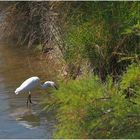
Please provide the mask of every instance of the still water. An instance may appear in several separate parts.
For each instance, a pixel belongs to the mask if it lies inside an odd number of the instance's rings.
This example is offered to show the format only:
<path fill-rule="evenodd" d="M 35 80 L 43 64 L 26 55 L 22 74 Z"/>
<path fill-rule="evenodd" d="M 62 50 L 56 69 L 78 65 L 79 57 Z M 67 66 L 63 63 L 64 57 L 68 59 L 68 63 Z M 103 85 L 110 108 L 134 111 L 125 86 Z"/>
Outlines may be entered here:
<path fill-rule="evenodd" d="M 39 59 L 41 59 L 39 55 L 38 55 L 34 52 L 27 49 L 18 48 L 1 44 L 0 47 L 0 138 L 18 138 L 16 139 L 23 138 L 37 138 L 35 139 L 51 138 L 54 130 L 54 126 L 55 122 L 53 118 L 53 115 L 42 112 L 39 103 L 41 99 L 42 94 L 46 94 L 46 99 L 47 97 L 47 93 L 38 89 L 38 90 L 33 91 L 32 96 L 32 101 L 35 103 L 27 109 L 26 103 L 26 99 L 28 95 L 29 94 L 25 94 L 15 95 L 14 91 L 24 80 L 32 76 L 39 76 L 42 82 L 49 80 L 54 80 L 55 82 L 55 76 L 50 67 L 44 62 Z"/>

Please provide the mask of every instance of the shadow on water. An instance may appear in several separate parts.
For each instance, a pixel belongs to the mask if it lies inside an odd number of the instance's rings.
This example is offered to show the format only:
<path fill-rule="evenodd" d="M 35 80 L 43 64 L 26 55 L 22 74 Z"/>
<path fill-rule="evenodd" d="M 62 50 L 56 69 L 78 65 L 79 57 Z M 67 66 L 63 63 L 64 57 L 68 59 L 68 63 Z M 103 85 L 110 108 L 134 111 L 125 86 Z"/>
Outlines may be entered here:
<path fill-rule="evenodd" d="M 38 138 L 52 138 L 52 136 L 54 129 L 55 122 L 53 118 L 55 118 L 54 117 L 48 114 L 41 113 L 41 110 L 38 104 L 41 100 L 40 96 L 42 96 L 43 92 L 38 89 L 33 91 L 32 95 L 32 99 L 35 104 L 34 104 L 28 108 L 27 109 L 26 103 L 26 99 L 28 95 L 29 94 L 23 94 L 15 95 L 14 91 L 24 80 L 32 76 L 39 76 L 42 82 L 46 81 L 47 80 L 55 80 L 55 73 L 52 72 L 51 67 L 47 66 L 45 62 L 41 62 L 40 59 L 39 55 L 36 54 L 38 53 L 33 53 L 28 49 L 21 49 L 1 44 L 0 47 L 0 138 Z M 45 72 L 47 71 L 48 73 Z"/>

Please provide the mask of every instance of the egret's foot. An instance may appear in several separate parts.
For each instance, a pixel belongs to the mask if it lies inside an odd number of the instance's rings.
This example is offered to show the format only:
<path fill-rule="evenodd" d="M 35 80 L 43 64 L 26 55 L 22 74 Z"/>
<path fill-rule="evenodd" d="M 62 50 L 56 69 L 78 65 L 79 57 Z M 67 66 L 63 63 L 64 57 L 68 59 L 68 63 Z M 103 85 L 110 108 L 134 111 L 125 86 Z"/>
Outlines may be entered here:
<path fill-rule="evenodd" d="M 28 97 L 26 102 L 27 108 L 28 106 L 28 99 L 29 101 Z"/>
<path fill-rule="evenodd" d="M 26 102 L 27 108 L 31 106 L 33 103 L 28 102 L 27 104 Z"/>
<path fill-rule="evenodd" d="M 27 107 L 29 107 L 30 104 L 28 98 L 26 103 Z"/>

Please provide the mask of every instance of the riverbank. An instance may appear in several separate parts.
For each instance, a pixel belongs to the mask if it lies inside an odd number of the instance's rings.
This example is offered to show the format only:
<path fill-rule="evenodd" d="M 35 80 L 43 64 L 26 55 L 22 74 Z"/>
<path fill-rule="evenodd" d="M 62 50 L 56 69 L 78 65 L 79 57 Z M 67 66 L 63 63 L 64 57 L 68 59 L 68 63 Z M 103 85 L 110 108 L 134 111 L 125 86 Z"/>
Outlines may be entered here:
<path fill-rule="evenodd" d="M 23 68 L 27 67 L 31 70 L 27 72 L 28 76 L 35 74 L 40 76 L 42 80 L 50 79 L 56 82 L 56 78 L 59 86 L 59 90 L 50 92 L 49 97 L 45 98 L 43 102 L 44 110 L 48 111 L 52 110 L 56 112 L 56 117 L 59 124 L 56 124 L 57 130 L 54 135 L 54 138 L 139 138 L 139 113 L 140 108 L 139 104 L 140 98 L 139 99 L 140 85 L 139 81 L 140 73 L 140 56 L 139 39 L 140 33 L 139 10 L 140 6 L 139 2 L 134 1 L 132 2 L 127 1 L 121 2 L 109 2 L 92 1 L 80 2 L 76 1 L 72 2 L 55 2 L 51 1 L 47 2 L 15 2 L 9 3 L 2 3 L 1 14 L 3 14 L 2 19 L 1 30 L 3 39 L 11 40 L 19 46 L 21 51 L 17 51 L 17 47 L 9 49 L 15 50 L 15 53 L 18 57 L 19 63 L 17 63 L 18 68 L 15 70 L 14 65 L 10 67 L 20 74 L 25 72 Z M 26 46 L 33 54 L 37 54 L 32 50 L 37 50 L 40 52 L 39 61 L 34 58 L 30 62 L 30 59 L 25 60 L 25 58 L 19 55 L 24 53 L 22 46 Z M 6 58 L 10 61 L 11 57 L 6 55 Z M 41 61 L 43 64 L 37 63 Z M 8 48 L 3 49 L 8 51 Z M 8 76 L 13 78 L 11 75 Z M 31 68 L 33 64 L 33 69 Z"/>

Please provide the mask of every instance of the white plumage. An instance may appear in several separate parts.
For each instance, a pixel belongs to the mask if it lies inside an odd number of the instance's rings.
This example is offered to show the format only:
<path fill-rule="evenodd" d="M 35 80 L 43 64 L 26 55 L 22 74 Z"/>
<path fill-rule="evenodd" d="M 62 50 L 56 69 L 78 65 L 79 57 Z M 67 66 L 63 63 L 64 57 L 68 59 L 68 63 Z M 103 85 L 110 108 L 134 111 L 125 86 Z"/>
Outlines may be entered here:
<path fill-rule="evenodd" d="M 35 88 L 35 87 L 39 87 L 40 85 L 40 79 L 37 77 L 32 77 L 28 79 L 23 82 L 20 86 L 21 87 L 19 87 L 15 90 L 15 94 L 19 94 L 20 93 L 29 91 Z"/>
<path fill-rule="evenodd" d="M 57 89 L 57 88 L 56 84 L 52 81 L 47 81 L 42 85 L 41 85 L 39 77 L 36 76 L 32 77 L 24 81 L 15 91 L 15 93 L 16 95 L 20 93 L 29 92 L 29 95 L 27 101 L 27 105 L 29 100 L 31 104 L 32 103 L 31 100 L 31 95 L 30 91 L 35 88 L 38 87 L 42 88 L 40 89 L 45 89 L 49 87 L 52 87 Z"/>

